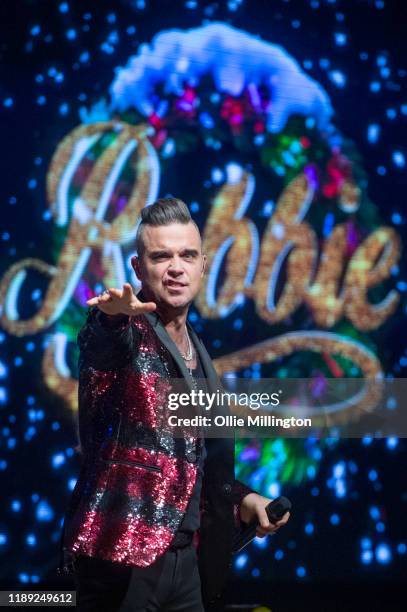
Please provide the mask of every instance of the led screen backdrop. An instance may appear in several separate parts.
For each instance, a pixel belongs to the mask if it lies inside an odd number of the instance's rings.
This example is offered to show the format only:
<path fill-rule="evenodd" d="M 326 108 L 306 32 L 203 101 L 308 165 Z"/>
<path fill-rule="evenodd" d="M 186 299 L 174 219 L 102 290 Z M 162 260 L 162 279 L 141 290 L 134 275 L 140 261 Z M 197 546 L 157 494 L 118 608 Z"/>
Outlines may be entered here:
<path fill-rule="evenodd" d="M 124 1 L 116 2 L 22 2 L 17 20 L 12 3 L 5 6 L 2 60 L 7 69 L 0 91 L 4 123 L 3 142 L 0 379 L 2 434 L 0 465 L 4 495 L 0 520 L 0 549 L 3 580 L 32 584 L 44 580 L 55 567 L 62 516 L 79 468 L 76 436 L 78 332 L 86 316 L 86 300 L 106 287 L 138 282 L 130 265 L 140 209 L 169 193 L 185 200 L 201 229 L 208 258 L 207 275 L 189 318 L 213 357 L 219 373 L 248 378 L 309 378 L 323 406 L 327 378 L 403 377 L 407 362 L 403 322 L 405 311 L 405 148 L 401 133 L 407 114 L 400 11 L 397 2 L 284 1 L 258 2 L 160 2 Z M 403 527 L 407 494 L 399 469 L 406 457 L 405 440 L 394 437 L 381 440 L 239 440 L 236 446 L 237 476 L 271 498 L 282 492 L 292 497 L 296 511 L 284 536 L 257 541 L 235 558 L 235 574 L 252 579 L 321 580 L 354 576 L 396 580 L 402 573 L 407 544 Z"/>

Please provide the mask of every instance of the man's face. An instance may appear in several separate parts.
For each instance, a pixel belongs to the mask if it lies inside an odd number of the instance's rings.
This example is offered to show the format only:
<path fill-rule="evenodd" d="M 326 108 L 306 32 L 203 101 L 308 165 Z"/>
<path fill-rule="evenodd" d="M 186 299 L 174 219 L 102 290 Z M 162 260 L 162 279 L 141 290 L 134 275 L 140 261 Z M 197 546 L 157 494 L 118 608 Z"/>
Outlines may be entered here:
<path fill-rule="evenodd" d="M 174 223 L 169 225 L 155 227 L 146 225 L 143 230 L 144 251 L 141 258 L 135 257 L 131 260 L 137 276 L 142 283 L 143 288 L 153 294 L 155 301 L 177 309 L 187 307 L 193 301 L 199 290 L 204 271 L 206 256 L 202 255 L 200 234 L 194 224 L 191 222 L 187 224 Z"/>

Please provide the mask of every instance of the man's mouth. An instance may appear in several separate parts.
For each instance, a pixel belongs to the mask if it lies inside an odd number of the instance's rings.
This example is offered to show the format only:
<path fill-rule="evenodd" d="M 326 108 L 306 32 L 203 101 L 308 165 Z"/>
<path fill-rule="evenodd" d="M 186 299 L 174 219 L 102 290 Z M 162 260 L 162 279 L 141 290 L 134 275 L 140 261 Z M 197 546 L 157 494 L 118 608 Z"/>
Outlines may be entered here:
<path fill-rule="evenodd" d="M 186 286 L 186 284 L 174 281 L 167 281 L 166 280 L 165 285 L 171 288 L 181 288 Z"/>

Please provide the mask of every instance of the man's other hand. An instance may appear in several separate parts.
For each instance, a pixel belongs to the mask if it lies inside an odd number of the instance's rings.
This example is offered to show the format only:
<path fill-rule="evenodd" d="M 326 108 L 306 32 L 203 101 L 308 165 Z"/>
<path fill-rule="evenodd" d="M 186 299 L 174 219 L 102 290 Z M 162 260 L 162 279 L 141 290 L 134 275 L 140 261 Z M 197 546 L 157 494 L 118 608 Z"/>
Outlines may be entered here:
<path fill-rule="evenodd" d="M 141 302 L 133 292 L 131 285 L 125 282 L 123 289 L 109 288 L 103 293 L 86 301 L 87 306 L 96 306 L 104 313 L 112 316 L 121 314 L 130 316 L 134 316 L 156 310 L 156 304 L 153 302 Z"/>
<path fill-rule="evenodd" d="M 240 517 L 243 522 L 247 523 L 251 523 L 257 520 L 259 524 L 256 530 L 256 537 L 263 537 L 275 533 L 280 527 L 285 525 L 289 519 L 290 513 L 287 511 L 281 519 L 275 523 L 271 523 L 268 518 L 265 508 L 272 500 L 256 493 L 250 493 L 243 498 L 240 507 Z"/>

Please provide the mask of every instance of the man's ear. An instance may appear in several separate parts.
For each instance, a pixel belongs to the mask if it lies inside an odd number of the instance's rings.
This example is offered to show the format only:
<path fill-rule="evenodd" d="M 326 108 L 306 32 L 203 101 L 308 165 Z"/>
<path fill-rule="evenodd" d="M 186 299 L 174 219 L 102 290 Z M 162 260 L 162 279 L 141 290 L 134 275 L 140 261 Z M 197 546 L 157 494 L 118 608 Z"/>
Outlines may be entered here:
<path fill-rule="evenodd" d="M 205 275 L 204 274 L 207 260 L 207 257 L 204 253 L 202 260 L 201 276 Z"/>
<path fill-rule="evenodd" d="M 136 276 L 138 280 L 141 280 L 140 267 L 140 261 L 138 257 L 138 256 L 133 255 L 131 258 L 131 264 L 135 272 Z"/>

